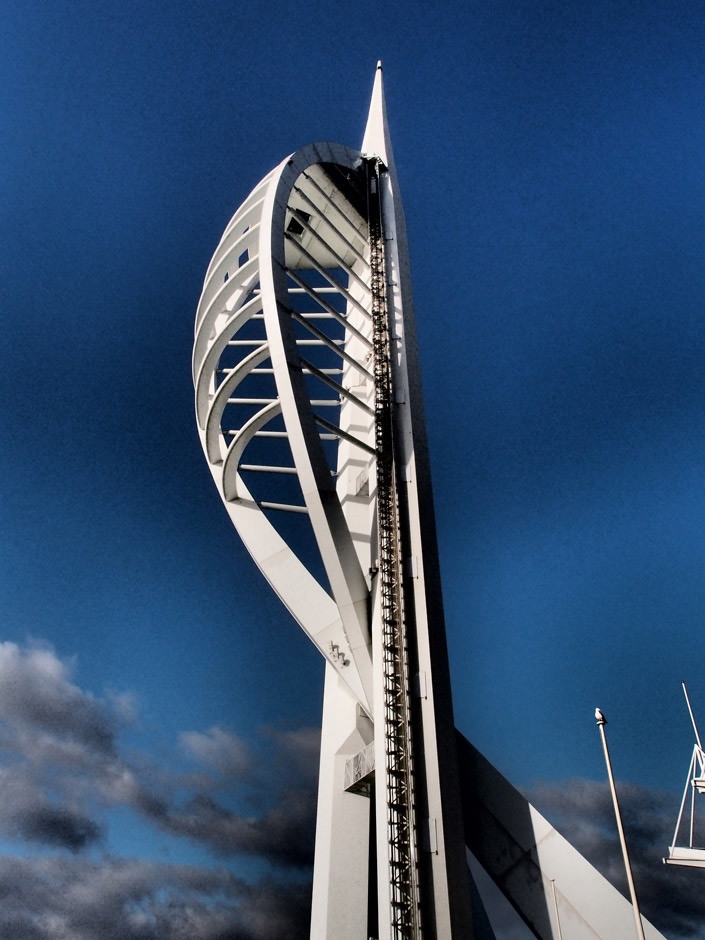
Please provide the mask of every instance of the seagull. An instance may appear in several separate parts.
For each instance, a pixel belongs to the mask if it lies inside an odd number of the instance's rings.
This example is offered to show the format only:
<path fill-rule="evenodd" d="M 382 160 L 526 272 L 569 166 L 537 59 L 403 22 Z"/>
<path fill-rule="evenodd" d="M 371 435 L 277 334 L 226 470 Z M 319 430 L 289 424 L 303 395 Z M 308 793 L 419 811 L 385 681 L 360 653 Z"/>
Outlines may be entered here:
<path fill-rule="evenodd" d="M 607 720 L 602 712 L 599 707 L 595 709 L 595 717 L 598 723 L 606 724 Z"/>

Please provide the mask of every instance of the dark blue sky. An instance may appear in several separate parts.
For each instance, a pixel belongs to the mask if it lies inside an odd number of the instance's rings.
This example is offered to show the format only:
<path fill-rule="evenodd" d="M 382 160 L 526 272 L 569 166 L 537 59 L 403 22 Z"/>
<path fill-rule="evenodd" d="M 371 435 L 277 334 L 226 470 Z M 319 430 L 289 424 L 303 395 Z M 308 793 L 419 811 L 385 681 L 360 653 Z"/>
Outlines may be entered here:
<path fill-rule="evenodd" d="M 171 864 L 209 865 L 216 856 L 238 873 L 241 842 L 200 841 L 188 827 L 186 807 L 206 798 L 190 774 L 213 772 L 209 793 L 238 818 L 260 805 L 264 768 L 278 767 L 298 733 L 319 723 L 322 665 L 256 573 L 221 507 L 197 442 L 189 361 L 195 309 L 207 263 L 229 218 L 256 182 L 289 152 L 315 139 L 360 144 L 376 60 L 383 59 L 389 117 L 409 227 L 458 727 L 517 784 L 605 778 L 593 707 L 606 711 L 617 778 L 672 792 L 674 818 L 692 744 L 680 687 L 683 678 L 704 724 L 705 498 L 705 233 L 704 10 L 694 2 L 407 3 L 403 6 L 208 2 L 6 2 L 0 20 L 0 138 L 3 349 L 0 395 L 5 442 L 0 455 L 4 541 L 0 578 L 7 675 L 39 675 L 49 661 L 60 694 L 110 717 L 115 752 L 143 788 L 121 797 L 99 787 L 84 763 L 66 783 L 60 809 L 74 813 L 78 783 L 89 790 L 97 836 L 68 842 L 16 824 L 23 807 L 0 819 L 0 835 L 9 854 L 73 852 L 118 852 Z M 0 741 L 41 797 L 37 755 Z M 0 719 L 16 730 L 37 711 L 0 698 Z M 215 768 L 216 728 L 227 734 L 232 764 Z M 266 840 L 241 851 L 271 858 Z"/>

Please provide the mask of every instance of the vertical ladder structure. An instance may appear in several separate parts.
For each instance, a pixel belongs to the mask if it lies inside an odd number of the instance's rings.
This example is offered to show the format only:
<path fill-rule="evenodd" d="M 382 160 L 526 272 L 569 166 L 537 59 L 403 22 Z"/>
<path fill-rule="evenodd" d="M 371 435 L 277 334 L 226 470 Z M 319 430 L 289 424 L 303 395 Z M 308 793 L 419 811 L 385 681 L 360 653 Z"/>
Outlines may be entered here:
<path fill-rule="evenodd" d="M 396 489 L 392 411 L 393 383 L 390 356 L 389 324 L 386 298 L 383 223 L 379 198 L 381 162 L 377 159 L 367 161 L 369 211 L 370 281 L 375 387 L 375 438 L 377 461 L 377 522 L 379 561 L 379 582 L 383 652 L 384 702 L 383 726 L 385 745 L 387 792 L 387 822 L 391 901 L 393 939 L 421 938 L 416 861 L 417 850 L 415 837 L 412 736 L 409 710 L 408 645 L 404 615 L 400 535 Z"/>

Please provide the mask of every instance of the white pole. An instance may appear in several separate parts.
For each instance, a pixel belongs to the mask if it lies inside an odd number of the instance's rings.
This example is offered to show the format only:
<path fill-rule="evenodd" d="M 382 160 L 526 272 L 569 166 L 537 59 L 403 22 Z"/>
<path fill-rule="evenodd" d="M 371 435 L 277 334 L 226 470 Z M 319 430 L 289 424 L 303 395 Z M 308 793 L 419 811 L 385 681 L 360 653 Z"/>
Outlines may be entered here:
<path fill-rule="evenodd" d="M 558 940 L 563 940 L 560 922 L 556 891 L 555 884 L 555 879 L 551 879 L 552 892 L 556 922 L 558 936 Z"/>
<path fill-rule="evenodd" d="M 605 733 L 605 726 L 607 721 L 601 710 L 597 707 L 595 714 L 602 741 L 610 786 L 614 807 L 619 835 L 633 909 L 638 940 L 645 940 L 645 937 L 631 867 L 621 816 Z"/>
<path fill-rule="evenodd" d="M 700 738 L 692 709 L 687 691 L 686 686 L 684 681 L 682 681 L 682 686 L 686 701 L 689 712 L 695 735 L 698 747 L 702 752 L 702 746 Z"/>

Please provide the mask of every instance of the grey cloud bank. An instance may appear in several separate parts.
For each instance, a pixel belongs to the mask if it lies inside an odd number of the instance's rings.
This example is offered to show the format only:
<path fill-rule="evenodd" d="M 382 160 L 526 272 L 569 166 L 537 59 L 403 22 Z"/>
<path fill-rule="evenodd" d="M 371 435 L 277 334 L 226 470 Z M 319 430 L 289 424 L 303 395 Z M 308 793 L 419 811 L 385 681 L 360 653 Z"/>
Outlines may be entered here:
<path fill-rule="evenodd" d="M 312 858 L 315 805 L 311 768 L 315 770 L 318 734 L 310 728 L 287 732 L 268 730 L 260 736 L 275 751 L 274 760 L 290 767 L 282 787 L 266 783 L 253 750 L 231 732 L 214 726 L 205 732 L 187 731 L 180 736 L 181 751 L 198 771 L 184 774 L 175 753 L 171 764 L 158 766 L 147 752 L 123 754 L 119 742 L 121 729 L 135 721 L 134 707 L 124 710 L 124 694 L 100 699 L 73 683 L 73 663 L 61 659 L 49 646 L 0 643 L 0 785 L 4 797 L 0 806 L 0 836 L 47 854 L 32 858 L 0 857 L 0 935 L 19 940 L 56 940 L 69 936 L 78 940 L 186 940 L 266 940 L 283 932 L 293 939 L 307 934 L 310 901 L 309 868 Z M 178 840 L 187 840 L 213 854 L 213 865 L 184 866 L 133 858 L 118 858 L 110 852 L 112 809 L 131 809 L 138 821 Z M 215 859 L 259 858 L 258 870 L 275 871 L 256 880 L 239 878 Z M 232 799 L 238 788 L 246 790 L 247 815 L 235 811 L 221 802 L 221 796 Z M 300 767 L 290 759 L 292 749 L 299 755 Z M 257 787 L 241 782 L 248 773 Z"/>
<path fill-rule="evenodd" d="M 639 901 L 643 914 L 668 937 L 674 940 L 701 940 L 705 927 L 705 903 L 702 887 L 702 870 L 666 866 L 661 862 L 672 839 L 679 803 L 678 796 L 635 784 L 617 781 L 619 797 Z M 528 795 L 531 800 L 596 868 L 628 897 L 628 891 L 611 798 L 607 784 L 583 779 L 569 779 L 556 784 L 536 785 Z"/>

